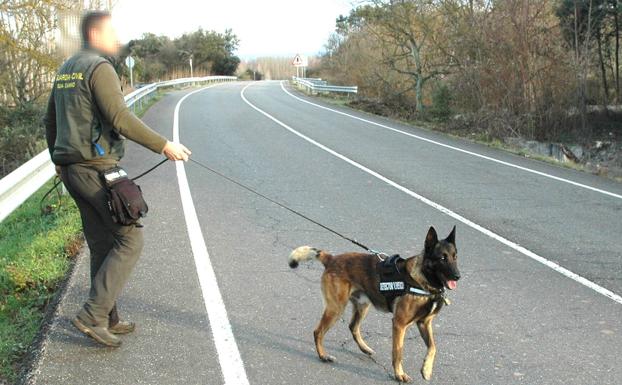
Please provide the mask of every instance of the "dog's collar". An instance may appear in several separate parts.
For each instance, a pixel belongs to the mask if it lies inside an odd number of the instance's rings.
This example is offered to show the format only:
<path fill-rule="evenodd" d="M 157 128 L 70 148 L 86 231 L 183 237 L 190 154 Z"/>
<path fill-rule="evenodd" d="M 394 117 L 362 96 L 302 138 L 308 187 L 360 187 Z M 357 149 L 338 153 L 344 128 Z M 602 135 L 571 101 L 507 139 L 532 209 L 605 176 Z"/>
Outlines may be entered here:
<path fill-rule="evenodd" d="M 409 293 L 422 296 L 428 296 L 428 297 L 433 295 L 432 293 L 423 289 L 416 287 L 410 286 L 408 289 L 408 293 Z"/>
<path fill-rule="evenodd" d="M 431 292 L 415 286 L 408 285 L 406 293 L 409 294 L 426 297 L 430 298 L 436 302 L 439 301 L 443 301 L 447 305 L 451 304 L 450 300 L 447 298 L 445 290 L 443 289 L 437 293 L 431 293 Z"/>

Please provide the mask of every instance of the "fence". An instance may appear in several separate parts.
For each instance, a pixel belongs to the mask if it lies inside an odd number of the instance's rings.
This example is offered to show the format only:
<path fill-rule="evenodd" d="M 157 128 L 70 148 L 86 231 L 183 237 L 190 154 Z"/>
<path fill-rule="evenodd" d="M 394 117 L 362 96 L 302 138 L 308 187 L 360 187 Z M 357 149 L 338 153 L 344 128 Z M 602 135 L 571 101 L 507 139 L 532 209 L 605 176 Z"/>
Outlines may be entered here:
<path fill-rule="evenodd" d="M 342 86 L 330 85 L 325 81 L 319 78 L 300 78 L 295 76 L 291 78 L 295 83 L 312 93 L 329 92 L 354 93 L 358 93 L 358 86 Z"/>
<path fill-rule="evenodd" d="M 49 151 L 45 150 L 0 180 L 0 223 L 44 184 L 55 175 L 55 171 L 54 166 L 50 159 Z M 153 96 L 158 89 L 171 87 L 237 80 L 237 78 L 232 76 L 209 76 L 205 77 L 184 78 L 150 84 L 136 90 L 125 96 L 126 104 L 135 111 L 137 107 L 142 108 L 144 103 Z"/>

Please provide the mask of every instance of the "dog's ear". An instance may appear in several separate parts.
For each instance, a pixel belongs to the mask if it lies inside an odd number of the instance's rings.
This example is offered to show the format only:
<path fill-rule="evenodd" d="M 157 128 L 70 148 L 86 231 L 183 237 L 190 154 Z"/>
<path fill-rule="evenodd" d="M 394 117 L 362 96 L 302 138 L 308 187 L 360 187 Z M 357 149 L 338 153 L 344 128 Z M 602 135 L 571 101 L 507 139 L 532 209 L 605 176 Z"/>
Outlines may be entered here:
<path fill-rule="evenodd" d="M 451 232 L 447 237 L 445 240 L 449 243 L 450 243 L 455 245 L 455 235 L 456 227 L 455 224 Z"/>
<path fill-rule="evenodd" d="M 431 226 L 427 234 L 425 241 L 425 255 L 427 255 L 431 254 L 434 249 L 434 248 L 438 242 L 438 237 L 436 231 L 433 226 Z"/>

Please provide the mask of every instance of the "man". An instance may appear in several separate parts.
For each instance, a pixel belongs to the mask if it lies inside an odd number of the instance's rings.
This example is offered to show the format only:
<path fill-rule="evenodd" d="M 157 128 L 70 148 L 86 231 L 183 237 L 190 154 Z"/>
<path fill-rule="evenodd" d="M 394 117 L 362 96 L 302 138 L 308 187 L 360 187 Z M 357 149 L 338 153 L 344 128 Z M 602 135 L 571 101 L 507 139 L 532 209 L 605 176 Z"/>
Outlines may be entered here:
<path fill-rule="evenodd" d="M 124 226 L 114 223 L 107 205 L 106 188 L 100 176 L 101 172 L 115 167 L 124 154 L 124 138 L 128 138 L 155 152 L 164 154 L 169 160 L 187 160 L 191 152 L 181 144 L 171 142 L 148 127 L 129 111 L 125 104 L 119 80 L 109 58 L 118 54 L 119 45 L 109 12 L 95 11 L 86 14 L 82 19 L 81 30 L 83 49 L 65 62 L 59 69 L 49 100 L 45 122 L 47 143 L 58 173 L 79 208 L 85 237 L 90 250 L 90 265 L 91 287 L 88 299 L 72 322 L 78 329 L 105 346 L 119 347 L 122 341 L 116 335 L 130 333 L 136 328 L 133 323 L 121 321 L 117 313 L 116 300 L 127 280 L 141 252 L 143 245 L 142 229 L 136 225 Z"/>

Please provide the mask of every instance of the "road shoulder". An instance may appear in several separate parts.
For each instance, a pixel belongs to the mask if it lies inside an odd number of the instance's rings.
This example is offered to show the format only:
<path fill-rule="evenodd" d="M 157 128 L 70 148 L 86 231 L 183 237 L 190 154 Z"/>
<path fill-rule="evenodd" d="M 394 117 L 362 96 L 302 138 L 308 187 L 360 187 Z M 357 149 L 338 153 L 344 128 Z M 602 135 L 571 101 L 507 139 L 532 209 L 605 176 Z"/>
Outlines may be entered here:
<path fill-rule="evenodd" d="M 221 377 L 215 350 L 183 219 L 180 215 L 181 206 L 174 165 L 166 163 L 139 181 L 150 207 L 149 216 L 143 220 L 145 227 L 145 245 L 143 253 L 118 302 L 121 316 L 137 323 L 137 332 L 123 337 L 123 346 L 118 349 L 100 347 L 76 330 L 70 322 L 88 295 L 89 256 L 85 251 L 78 261 L 43 343 L 39 359 L 28 377 L 28 384 L 142 384 L 207 383 Z M 171 137 L 173 109 L 178 100 L 191 90 L 171 92 L 144 116 L 145 123 L 167 137 Z M 129 144 L 122 164 L 131 176 L 146 170 L 161 159 L 161 155 L 154 154 L 134 144 Z"/>

